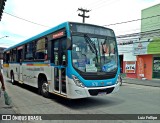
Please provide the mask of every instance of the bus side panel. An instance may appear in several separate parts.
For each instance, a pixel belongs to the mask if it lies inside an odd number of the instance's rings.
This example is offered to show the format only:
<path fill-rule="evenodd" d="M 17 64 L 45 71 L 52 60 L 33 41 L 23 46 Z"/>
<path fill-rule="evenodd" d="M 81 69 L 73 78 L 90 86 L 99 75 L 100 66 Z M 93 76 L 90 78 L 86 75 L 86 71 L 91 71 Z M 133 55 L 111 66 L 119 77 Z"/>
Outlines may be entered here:
<path fill-rule="evenodd" d="M 19 79 L 19 73 L 18 72 L 19 64 L 15 63 L 11 63 L 9 66 L 8 73 L 10 79 L 11 77 L 11 72 L 13 74 L 15 82 L 16 81 L 20 80 Z"/>
<path fill-rule="evenodd" d="M 9 64 L 8 63 L 4 63 L 3 66 L 3 75 L 5 75 L 8 79 L 9 77 L 9 73 L 8 75 L 9 71 L 8 73 L 9 69 Z"/>
<path fill-rule="evenodd" d="M 49 83 L 51 83 L 51 67 L 47 64 L 45 64 L 41 66 L 36 66 L 35 69 L 37 70 L 34 71 L 36 78 L 34 80 L 34 84 L 35 82 L 37 89 L 38 87 L 38 79 L 39 77 L 44 79 L 45 80 Z"/>
<path fill-rule="evenodd" d="M 22 67 L 23 78 L 23 82 L 28 85 L 35 87 L 37 87 L 37 84 L 36 84 L 34 79 L 35 75 L 35 71 L 34 73 L 35 67 L 31 64 L 23 64 Z"/>
<path fill-rule="evenodd" d="M 51 68 L 50 72 L 51 72 L 50 76 L 51 74 L 51 83 L 49 87 L 49 91 L 52 92 L 54 92 L 54 67 L 51 66 L 50 68 Z"/>
<path fill-rule="evenodd" d="M 22 68 L 23 72 L 23 80 L 25 84 L 38 88 L 38 77 L 44 77 L 44 79 L 51 80 L 50 73 L 51 75 L 50 71 L 51 71 L 49 66 L 46 64 L 24 64 Z"/>

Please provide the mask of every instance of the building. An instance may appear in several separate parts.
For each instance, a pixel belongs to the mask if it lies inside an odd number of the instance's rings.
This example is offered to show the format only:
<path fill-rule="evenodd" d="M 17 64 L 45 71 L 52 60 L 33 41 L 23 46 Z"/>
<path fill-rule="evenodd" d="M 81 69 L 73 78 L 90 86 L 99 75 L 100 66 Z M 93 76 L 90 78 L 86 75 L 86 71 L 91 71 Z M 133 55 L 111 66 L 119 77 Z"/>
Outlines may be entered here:
<path fill-rule="evenodd" d="M 118 43 L 119 57 L 121 62 L 121 66 L 123 69 L 123 73 L 125 73 L 127 77 L 132 78 L 145 79 L 149 80 L 156 79 L 160 79 L 160 12 L 160 4 L 141 10 L 141 32 L 127 35 L 119 36 L 117 38 Z"/>
<path fill-rule="evenodd" d="M 137 78 L 145 78 L 149 80 L 154 79 L 160 79 L 160 12 L 160 4 L 142 10 L 141 15 L 142 20 L 141 21 L 141 30 L 140 41 L 134 43 L 133 48 L 134 46 L 133 52 L 137 57 Z"/>
<path fill-rule="evenodd" d="M 133 53 L 133 42 L 134 42 L 138 40 L 139 40 L 139 34 L 133 35 L 134 34 L 131 34 L 127 35 L 119 36 L 117 37 L 118 45 L 119 55 L 121 70 L 122 68 L 122 73 L 125 73 L 126 77 L 131 78 L 137 78 L 136 71 L 136 59 L 137 61 L 136 57 Z"/>

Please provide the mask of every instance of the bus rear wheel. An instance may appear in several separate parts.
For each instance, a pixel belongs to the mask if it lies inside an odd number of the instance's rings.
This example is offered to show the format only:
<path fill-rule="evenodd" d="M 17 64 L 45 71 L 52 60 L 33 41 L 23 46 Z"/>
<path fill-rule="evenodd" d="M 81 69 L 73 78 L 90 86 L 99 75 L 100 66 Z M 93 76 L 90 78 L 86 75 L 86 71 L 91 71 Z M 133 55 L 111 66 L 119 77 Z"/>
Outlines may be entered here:
<path fill-rule="evenodd" d="M 47 98 L 51 97 L 50 96 L 49 91 L 49 86 L 47 82 L 48 81 L 43 80 L 41 81 L 40 90 L 40 94 L 43 94 L 41 95 Z"/>

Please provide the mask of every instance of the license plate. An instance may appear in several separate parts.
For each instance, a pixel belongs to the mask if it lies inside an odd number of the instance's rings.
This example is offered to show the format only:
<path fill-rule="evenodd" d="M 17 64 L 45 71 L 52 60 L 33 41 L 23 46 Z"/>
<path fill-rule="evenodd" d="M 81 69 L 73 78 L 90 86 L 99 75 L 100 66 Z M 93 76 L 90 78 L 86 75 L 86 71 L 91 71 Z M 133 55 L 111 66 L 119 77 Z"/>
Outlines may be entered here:
<path fill-rule="evenodd" d="M 101 96 L 102 95 L 106 95 L 106 92 L 100 92 L 97 94 Z"/>

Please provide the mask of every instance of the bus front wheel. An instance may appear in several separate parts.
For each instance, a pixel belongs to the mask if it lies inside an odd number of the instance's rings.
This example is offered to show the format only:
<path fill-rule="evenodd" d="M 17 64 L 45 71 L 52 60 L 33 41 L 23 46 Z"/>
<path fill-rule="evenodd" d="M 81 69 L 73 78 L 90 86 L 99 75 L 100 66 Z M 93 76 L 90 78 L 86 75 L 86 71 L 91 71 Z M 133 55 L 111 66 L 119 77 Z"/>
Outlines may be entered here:
<path fill-rule="evenodd" d="M 40 93 L 41 94 L 43 94 L 41 95 L 47 98 L 49 98 L 49 87 L 48 83 L 44 80 L 42 80 L 39 88 L 40 90 L 39 89 Z"/>

